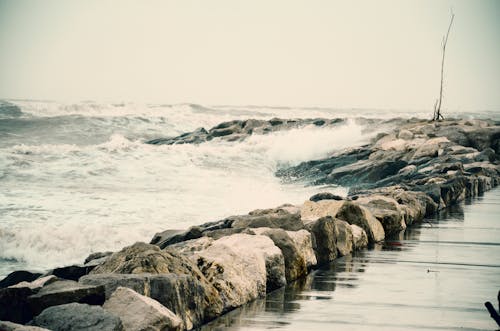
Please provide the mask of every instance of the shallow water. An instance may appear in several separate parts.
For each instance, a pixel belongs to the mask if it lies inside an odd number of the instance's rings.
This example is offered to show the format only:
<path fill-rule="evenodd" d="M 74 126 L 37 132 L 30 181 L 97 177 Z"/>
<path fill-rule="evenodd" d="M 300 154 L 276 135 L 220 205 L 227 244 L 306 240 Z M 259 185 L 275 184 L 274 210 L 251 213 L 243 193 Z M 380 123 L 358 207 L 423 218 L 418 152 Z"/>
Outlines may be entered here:
<path fill-rule="evenodd" d="M 496 298 L 500 283 L 500 190 L 499 187 L 481 197 L 464 202 L 437 216 L 409 229 L 397 239 L 390 241 L 384 246 L 339 259 L 333 263 L 318 270 L 303 280 L 269 294 L 265 299 L 255 301 L 222 317 L 202 328 L 203 331 L 224 330 L 263 330 L 268 329 L 293 330 L 496 330 L 496 325 L 483 305 L 485 301 L 491 301 L 497 309 Z"/>

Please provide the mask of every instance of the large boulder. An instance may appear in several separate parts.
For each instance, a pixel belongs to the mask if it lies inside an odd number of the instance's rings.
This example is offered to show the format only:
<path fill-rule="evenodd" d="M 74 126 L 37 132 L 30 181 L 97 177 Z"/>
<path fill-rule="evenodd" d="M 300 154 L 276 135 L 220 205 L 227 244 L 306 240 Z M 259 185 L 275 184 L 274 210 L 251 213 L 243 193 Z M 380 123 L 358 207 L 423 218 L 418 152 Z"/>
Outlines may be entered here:
<path fill-rule="evenodd" d="M 335 220 L 330 216 L 326 216 L 313 221 L 309 222 L 305 224 L 305 228 L 312 234 L 313 244 L 313 248 L 315 252 L 317 261 L 319 265 L 325 264 L 335 260 L 337 256 L 337 252 L 335 232 Z"/>
<path fill-rule="evenodd" d="M 35 294 L 28 297 L 29 304 L 34 315 L 36 315 L 48 307 L 70 303 L 74 302 L 79 303 L 84 303 L 94 305 L 101 305 L 105 302 L 104 286 L 91 286 L 80 284 L 74 281 L 65 280 L 63 281 L 58 281 L 43 287 Z"/>
<path fill-rule="evenodd" d="M 48 276 L 41 277 L 33 281 L 29 282 L 24 281 L 14 285 L 10 286 L 10 288 L 18 288 L 25 287 L 30 289 L 34 292 L 38 292 L 42 287 L 50 284 L 59 280 L 60 279 L 53 275 L 46 275 Z"/>
<path fill-rule="evenodd" d="M 0 289 L 0 320 L 9 321 L 19 323 L 25 323 L 31 320 L 33 316 L 31 309 L 28 302 L 28 297 L 33 294 L 32 290 L 26 287 L 21 287 L 19 288 L 6 288 Z"/>
<path fill-rule="evenodd" d="M 291 282 L 306 275 L 307 275 L 307 263 L 304 255 L 300 248 L 298 247 L 296 242 L 289 234 L 289 232 L 282 229 L 270 228 L 255 228 L 250 230 L 252 233 L 269 237 L 280 250 L 284 258 L 286 282 Z"/>
<path fill-rule="evenodd" d="M 85 304 L 72 303 L 55 306 L 45 309 L 42 313 L 34 318 L 32 322 L 33 325 L 46 328 L 55 331 L 125 331 L 120 318 L 106 311 L 101 306 L 92 306 Z"/>
<path fill-rule="evenodd" d="M 359 197 L 356 203 L 365 207 L 380 221 L 384 229 L 386 237 L 387 236 L 395 235 L 406 229 L 406 225 L 404 215 L 397 201 L 391 197 L 375 194 L 370 194 L 365 196 Z"/>
<path fill-rule="evenodd" d="M 287 233 L 294 242 L 298 249 L 306 264 L 306 268 L 309 270 L 313 268 L 317 265 L 317 260 L 316 255 L 313 248 L 312 241 L 312 237 L 310 232 L 303 229 L 298 231 L 287 231 Z"/>
<path fill-rule="evenodd" d="M 16 284 L 24 281 L 26 282 L 30 282 L 38 278 L 43 274 L 39 273 L 34 273 L 27 271 L 14 271 L 8 275 L 3 279 L 0 282 L 0 288 L 5 288 Z"/>
<path fill-rule="evenodd" d="M 151 273 L 155 274 L 162 273 L 169 273 L 195 275 L 200 279 L 203 277 L 196 266 L 190 260 L 174 251 L 162 250 L 157 246 L 139 242 L 124 248 L 120 251 L 113 254 L 102 264 L 93 269 L 91 274 L 112 273 L 130 274 Z"/>
<path fill-rule="evenodd" d="M 272 209 L 254 210 L 247 215 L 230 217 L 228 219 L 232 220 L 232 228 L 257 228 L 261 227 L 278 228 L 291 231 L 296 231 L 302 229 L 303 225 L 301 221 L 300 208 L 292 205 L 285 205 Z"/>
<path fill-rule="evenodd" d="M 273 289 L 285 285 L 285 262 L 280 251 L 268 237 L 244 234 L 235 234 L 214 241 L 206 248 L 194 251 L 190 257 L 198 266 L 209 282 L 213 284 L 218 291 L 223 301 L 225 310 L 229 310 L 266 294 L 267 288 Z"/>
<path fill-rule="evenodd" d="M 353 238 L 353 250 L 359 250 L 367 248 L 368 244 L 368 238 L 365 231 L 360 227 L 354 224 L 350 225 Z"/>
<path fill-rule="evenodd" d="M 91 264 L 87 265 L 74 265 L 56 268 L 49 272 L 59 278 L 76 281 L 81 277 L 90 273 L 96 266 L 96 264 Z"/>
<path fill-rule="evenodd" d="M 353 236 L 351 226 L 345 221 L 336 218 L 335 223 L 335 234 L 337 251 L 339 256 L 343 256 L 351 254 L 353 250 Z"/>
<path fill-rule="evenodd" d="M 137 293 L 130 289 L 122 287 L 118 287 L 108 300 L 104 303 L 103 308 L 107 311 L 115 315 L 120 317 L 125 331 L 138 331 L 161 330 L 180 330 L 182 321 L 178 316 L 155 300 Z"/>
<path fill-rule="evenodd" d="M 117 274 L 106 273 L 102 274 L 93 274 L 84 276 L 80 278 L 79 283 L 84 285 L 99 286 L 104 286 L 105 296 L 106 300 L 110 298 L 113 292 L 119 287 L 125 287 L 134 290 L 134 291 L 143 295 L 148 295 L 149 283 L 149 277 L 153 274 Z"/>
<path fill-rule="evenodd" d="M 47 329 L 34 326 L 26 325 L 19 324 L 5 321 L 0 321 L 0 330 L 3 331 L 51 331 Z"/>
<path fill-rule="evenodd" d="M 350 224 L 355 224 L 361 227 L 367 233 L 370 244 L 371 243 L 383 241 L 385 237 L 385 233 L 382 224 L 373 215 L 368 209 L 353 202 L 344 200 L 340 201 L 332 200 L 322 200 L 317 202 L 307 201 L 302 205 L 301 214 L 302 221 L 306 224 L 317 219 L 328 216 L 344 220 Z"/>

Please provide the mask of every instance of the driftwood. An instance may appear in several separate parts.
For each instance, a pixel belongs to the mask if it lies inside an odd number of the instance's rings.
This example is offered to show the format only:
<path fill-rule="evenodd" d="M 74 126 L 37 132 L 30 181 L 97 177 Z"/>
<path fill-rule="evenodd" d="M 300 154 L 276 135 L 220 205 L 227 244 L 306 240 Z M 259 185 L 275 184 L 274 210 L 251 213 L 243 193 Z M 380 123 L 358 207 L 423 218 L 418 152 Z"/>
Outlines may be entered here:
<path fill-rule="evenodd" d="M 444 68 L 445 52 L 449 34 L 451 29 L 454 18 L 454 14 L 455 13 L 451 12 L 451 17 L 449 26 L 446 34 L 443 38 L 442 47 L 442 55 L 441 72 L 440 91 L 439 95 L 439 99 L 436 99 L 434 106 L 434 112 L 433 121 L 437 121 L 444 118 L 441 113 L 442 98 L 443 92 L 443 88 Z"/>

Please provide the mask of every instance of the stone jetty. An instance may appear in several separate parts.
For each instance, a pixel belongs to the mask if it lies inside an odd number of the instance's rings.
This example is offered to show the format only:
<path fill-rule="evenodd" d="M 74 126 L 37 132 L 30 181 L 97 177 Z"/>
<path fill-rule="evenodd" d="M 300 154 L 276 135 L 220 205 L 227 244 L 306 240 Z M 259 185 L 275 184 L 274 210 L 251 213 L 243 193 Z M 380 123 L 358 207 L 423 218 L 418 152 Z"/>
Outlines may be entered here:
<path fill-rule="evenodd" d="M 313 184 L 337 184 L 350 187 L 348 197 L 340 197 L 327 192 L 316 194 L 300 205 L 284 205 L 269 209 L 261 209 L 192 227 L 186 230 L 168 229 L 154 235 L 149 243 L 135 243 L 119 251 L 93 254 L 80 265 L 57 268 L 42 275 L 23 271 L 16 271 L 0 282 L 0 330 L 189 330 L 302 277 L 319 266 L 356 251 L 372 247 L 391 237 L 396 236 L 414 223 L 468 197 L 480 195 L 498 185 L 500 181 L 500 124 L 489 120 L 449 120 L 438 122 L 398 119 L 388 121 L 360 119 L 368 123 L 388 128 L 386 133 L 379 134 L 367 145 L 337 152 L 324 159 L 308 161 L 293 167 L 279 170 L 276 175 L 287 181 L 296 181 Z M 229 141 L 241 140 L 253 134 L 262 134 L 298 127 L 344 125 L 343 119 L 274 120 L 254 120 L 225 122 L 209 130 L 201 129 L 180 136 L 153 140 L 151 144 L 203 143 L 217 139 Z"/>

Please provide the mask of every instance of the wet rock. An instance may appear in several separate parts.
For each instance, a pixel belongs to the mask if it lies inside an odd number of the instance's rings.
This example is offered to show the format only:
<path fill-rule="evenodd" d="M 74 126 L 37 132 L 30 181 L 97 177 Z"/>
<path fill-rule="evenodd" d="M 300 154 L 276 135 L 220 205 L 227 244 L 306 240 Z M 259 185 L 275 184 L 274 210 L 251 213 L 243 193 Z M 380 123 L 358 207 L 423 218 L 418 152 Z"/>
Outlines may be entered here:
<path fill-rule="evenodd" d="M 3 279 L 0 282 L 0 288 L 5 288 L 16 284 L 24 281 L 26 282 L 30 282 L 38 278 L 43 274 L 39 273 L 34 273 L 27 271 L 14 271 L 8 275 Z"/>
<path fill-rule="evenodd" d="M 84 264 L 86 264 L 90 262 L 96 260 L 100 260 L 101 262 L 103 258 L 110 256 L 113 252 L 108 251 L 106 252 L 96 252 L 91 254 L 84 260 Z"/>
<path fill-rule="evenodd" d="M 257 228 L 261 227 L 278 228 L 291 231 L 296 231 L 302 229 L 303 225 L 300 214 L 300 208 L 290 205 L 285 205 L 277 208 L 271 209 L 256 210 L 251 212 L 247 215 L 230 217 L 232 221 L 232 228 Z"/>
<path fill-rule="evenodd" d="M 306 224 L 305 227 L 312 235 L 313 248 L 315 252 L 318 264 L 319 265 L 325 264 L 335 260 L 337 256 L 337 252 L 335 230 L 335 224 L 334 219 L 330 216 L 326 216 L 313 221 Z"/>
<path fill-rule="evenodd" d="M 93 269 L 91 274 L 112 273 L 130 274 L 149 273 L 170 273 L 196 275 L 201 278 L 202 276 L 196 266 L 184 256 L 177 254 L 173 251 L 162 250 L 157 246 L 139 242 L 124 248 L 120 251 L 113 254 L 102 264 Z"/>
<path fill-rule="evenodd" d="M 351 226 L 347 222 L 342 220 L 336 219 L 335 222 L 335 229 L 336 245 L 339 256 L 343 256 L 351 254 L 353 250 L 353 236 Z"/>
<path fill-rule="evenodd" d="M 107 301 L 104 303 L 103 308 L 115 316 L 119 316 L 123 324 L 124 330 L 129 331 L 164 330 L 180 330 L 182 321 L 178 316 L 155 300 L 140 294 L 128 288 L 118 287 Z"/>
<path fill-rule="evenodd" d="M 101 306 L 92 306 L 85 304 L 72 303 L 55 306 L 45 309 L 42 313 L 34 318 L 32 322 L 33 325 L 49 329 L 55 331 L 78 331 L 82 330 L 93 331 L 123 331 L 124 329 L 120 318 L 106 311 Z"/>
<path fill-rule="evenodd" d="M 25 323 L 31 320 L 33 316 L 33 312 L 32 312 L 28 302 L 28 297 L 33 293 L 32 290 L 26 287 L 19 288 L 6 288 L 0 289 L 0 320 L 9 321 L 19 323 Z"/>
<path fill-rule="evenodd" d="M 94 269 L 96 265 L 72 265 L 70 266 L 62 267 L 53 269 L 50 273 L 55 276 L 59 278 L 76 281 L 81 277 L 88 274 Z"/>
<path fill-rule="evenodd" d="M 5 331 L 51 331 L 47 329 L 34 326 L 25 325 L 4 321 L 0 321 L 0 330 Z"/>
<path fill-rule="evenodd" d="M 297 231 L 287 231 L 287 233 L 294 242 L 303 258 L 305 262 L 307 270 L 309 270 L 315 267 L 317 264 L 316 254 L 315 253 L 312 246 L 312 237 L 310 232 L 304 229 Z"/>
<path fill-rule="evenodd" d="M 308 222 L 316 220 L 322 217 L 328 216 L 346 221 L 350 224 L 355 224 L 363 228 L 368 236 L 370 243 L 378 242 L 384 240 L 385 236 L 385 233 L 381 223 L 372 215 L 370 211 L 363 207 L 358 205 L 358 199 L 355 203 L 348 201 L 322 200 L 317 202 L 307 201 L 303 204 L 301 211 L 301 216 L 304 223 L 307 224 Z"/>
<path fill-rule="evenodd" d="M 309 200 L 315 202 L 322 200 L 343 200 L 343 198 L 339 196 L 332 193 L 327 192 L 324 192 L 316 194 L 312 196 L 311 196 Z"/>
<path fill-rule="evenodd" d="M 65 280 L 63 281 L 58 281 L 41 288 L 39 292 L 28 297 L 28 301 L 32 311 L 35 316 L 48 307 L 70 303 L 74 302 L 79 303 L 84 303 L 92 305 L 103 305 L 105 298 L 104 287 L 100 286 L 89 286 L 80 284 L 74 281 Z"/>
<path fill-rule="evenodd" d="M 368 238 L 365 231 L 360 227 L 354 224 L 350 225 L 353 238 L 353 250 L 359 250 L 367 248 L 368 244 Z"/>
<path fill-rule="evenodd" d="M 255 228 L 251 230 L 256 234 L 269 237 L 280 250 L 284 258 L 286 282 L 291 282 L 306 275 L 307 273 L 307 263 L 303 253 L 301 251 L 294 240 L 289 234 L 289 232 L 282 229 L 270 228 Z"/>
<path fill-rule="evenodd" d="M 213 241 L 209 247 L 195 251 L 190 257 L 198 266 L 207 279 L 218 291 L 224 304 L 224 311 L 232 309 L 257 298 L 265 295 L 268 286 L 272 289 L 285 285 L 285 262 L 280 250 L 268 237 L 244 234 L 235 234 Z M 192 242 L 200 241 L 199 239 Z"/>
<path fill-rule="evenodd" d="M 379 220 L 383 227 L 386 236 L 396 235 L 406 228 L 406 225 L 403 213 L 397 201 L 393 198 L 381 195 L 373 194 L 365 196 L 359 198 L 356 203 L 365 207 Z"/>
<path fill-rule="evenodd" d="M 131 289 L 138 293 L 144 295 L 148 295 L 149 283 L 149 278 L 147 278 L 153 274 L 118 274 L 106 273 L 102 274 L 93 274 L 84 276 L 80 278 L 79 283 L 83 285 L 98 286 L 104 286 L 105 298 L 109 299 L 113 292 L 119 287 L 123 287 Z"/>
<path fill-rule="evenodd" d="M 24 281 L 14 285 L 10 286 L 10 288 L 18 288 L 25 287 L 30 289 L 34 292 L 36 292 L 44 286 L 48 285 L 54 282 L 59 280 L 56 276 L 52 275 L 48 275 L 48 276 L 41 277 L 31 282 L 28 282 Z"/>

